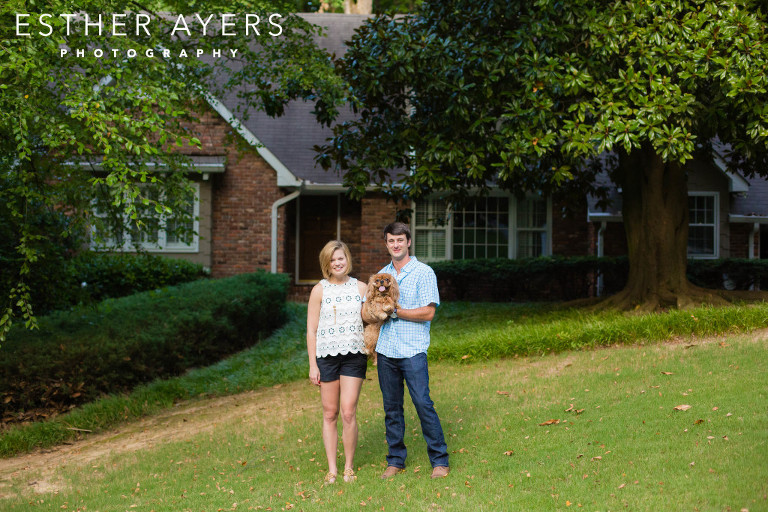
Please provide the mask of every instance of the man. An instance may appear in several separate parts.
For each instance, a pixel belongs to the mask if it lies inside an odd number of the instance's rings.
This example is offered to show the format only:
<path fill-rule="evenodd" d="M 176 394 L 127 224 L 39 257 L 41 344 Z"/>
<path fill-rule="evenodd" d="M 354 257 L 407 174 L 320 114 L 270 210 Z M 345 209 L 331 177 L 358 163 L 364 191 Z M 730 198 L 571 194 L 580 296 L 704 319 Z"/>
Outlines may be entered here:
<path fill-rule="evenodd" d="M 419 417 L 431 464 L 433 468 L 432 478 L 446 477 L 449 473 L 448 454 L 441 423 L 429 394 L 429 380 L 427 360 L 427 351 L 430 341 L 430 323 L 439 304 L 439 295 L 435 273 L 431 268 L 408 254 L 412 237 L 409 229 L 404 223 L 396 222 L 385 227 L 384 234 L 387 249 L 393 261 L 379 272 L 395 275 L 400 291 L 399 308 L 393 312 L 391 319 L 382 326 L 377 344 L 377 367 L 385 414 L 386 439 L 389 447 L 387 458 L 388 466 L 381 477 L 386 480 L 404 470 L 406 458 L 403 381 L 406 384 Z"/>

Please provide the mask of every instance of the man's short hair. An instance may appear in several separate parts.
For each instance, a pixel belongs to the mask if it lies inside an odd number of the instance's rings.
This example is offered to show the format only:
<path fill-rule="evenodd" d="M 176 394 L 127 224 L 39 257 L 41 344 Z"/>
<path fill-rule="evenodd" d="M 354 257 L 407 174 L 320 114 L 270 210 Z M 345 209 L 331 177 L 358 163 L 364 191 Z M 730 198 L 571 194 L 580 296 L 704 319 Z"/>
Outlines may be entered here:
<path fill-rule="evenodd" d="M 405 223 L 399 222 L 394 222 L 387 225 L 384 229 L 384 238 L 386 241 L 387 235 L 395 235 L 393 236 L 405 235 L 408 242 L 411 240 L 411 233 L 409 227 Z"/>

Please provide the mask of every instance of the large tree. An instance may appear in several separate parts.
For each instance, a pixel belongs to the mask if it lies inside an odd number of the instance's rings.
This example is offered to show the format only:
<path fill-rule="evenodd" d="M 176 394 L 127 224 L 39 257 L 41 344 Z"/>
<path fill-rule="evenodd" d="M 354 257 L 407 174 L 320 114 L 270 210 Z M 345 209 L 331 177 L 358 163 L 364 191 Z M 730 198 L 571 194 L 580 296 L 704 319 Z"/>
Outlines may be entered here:
<path fill-rule="evenodd" d="M 490 184 L 513 191 L 536 190 L 557 193 L 601 193 L 594 185 L 595 170 L 605 168 L 623 192 L 623 218 L 627 236 L 630 266 L 627 288 L 611 300 L 611 304 L 649 309 L 685 305 L 713 298 L 709 292 L 692 286 L 686 278 L 688 218 L 687 171 L 692 160 L 714 161 L 714 143 L 731 167 L 747 175 L 768 172 L 765 143 L 768 135 L 768 98 L 767 85 L 768 43 L 765 15 L 750 1 L 653 0 L 645 1 L 576 1 L 455 0 L 425 3 L 417 16 L 401 18 L 379 17 L 362 28 L 339 66 L 350 86 L 350 100 L 358 114 L 356 120 L 334 126 L 334 138 L 321 148 L 320 163 L 345 170 L 345 183 L 359 196 L 371 180 L 395 195 L 417 198 L 431 191 L 450 191 L 452 198 L 487 189 Z M 404 170 L 393 178 L 392 168 Z"/>
<path fill-rule="evenodd" d="M 181 206 L 189 185 L 183 171 L 187 162 L 179 147 L 200 144 L 193 129 L 197 114 L 204 112 L 206 95 L 221 96 L 238 87 L 244 109 L 260 109 L 279 116 L 287 102 L 295 98 L 317 99 L 320 111 L 334 113 L 333 97 L 339 83 L 329 56 L 313 43 L 317 29 L 289 12 L 296 2 L 229 0 L 123 2 L 115 0 L 9 0 L 0 9 L 0 213 L 7 237 L 1 247 L 14 246 L 14 254 L 0 253 L 2 280 L 9 288 L 0 290 L 0 341 L 16 316 L 33 326 L 29 282 L 52 240 L 82 232 L 82 225 L 100 220 L 89 216 L 93 199 L 101 194 L 117 213 L 113 218 L 133 217 L 135 229 L 142 229 L 142 210 L 150 208 L 165 216 L 183 216 L 186 211 Z M 66 215 L 66 221 L 54 224 L 36 221 L 56 213 Z M 141 184 L 150 182 L 163 191 L 149 193 Z M 90 173 L 82 164 L 95 162 L 100 172 Z M 237 17 L 225 18 L 219 13 L 234 13 Z"/>

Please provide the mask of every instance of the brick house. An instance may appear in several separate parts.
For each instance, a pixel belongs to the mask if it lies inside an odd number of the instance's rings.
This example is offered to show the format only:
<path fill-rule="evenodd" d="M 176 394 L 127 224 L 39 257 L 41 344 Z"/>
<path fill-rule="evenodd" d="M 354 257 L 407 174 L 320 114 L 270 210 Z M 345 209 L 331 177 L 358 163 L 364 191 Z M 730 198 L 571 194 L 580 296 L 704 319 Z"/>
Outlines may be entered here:
<path fill-rule="evenodd" d="M 312 147 L 330 137 L 330 131 L 315 122 L 310 103 L 294 102 L 287 107 L 284 116 L 274 120 L 260 113 L 242 121 L 233 116 L 238 103 L 234 91 L 230 97 L 210 100 L 211 110 L 204 114 L 197 131 L 203 146 L 192 153 L 196 179 L 196 198 L 191 206 L 199 219 L 193 227 L 198 233 L 189 244 L 179 244 L 160 235 L 152 251 L 192 260 L 209 268 L 214 278 L 262 269 L 292 274 L 295 297 L 303 297 L 321 276 L 317 259 L 320 248 L 330 239 L 339 238 L 350 244 L 355 265 L 354 274 L 364 279 L 389 261 L 381 236 L 382 228 L 394 219 L 396 206 L 373 191 L 360 202 L 348 200 L 340 176 L 315 167 Z M 561 207 L 549 198 L 533 194 L 522 200 L 500 190 L 459 212 L 453 212 L 445 223 L 436 226 L 431 220 L 445 213 L 445 204 L 435 198 L 409 205 L 414 211 L 411 227 L 413 235 L 412 253 L 424 261 L 469 258 L 502 257 L 514 258 L 547 255 L 618 255 L 626 253 L 619 192 L 610 210 L 600 212 L 591 198 L 575 208 L 577 214 L 563 217 Z M 717 166 L 700 166 L 691 173 L 689 203 L 691 215 L 689 251 L 692 258 L 768 257 L 768 244 L 760 245 L 761 238 L 768 235 L 768 182 L 762 179 L 745 179 Z M 310 22 L 326 27 L 326 35 L 319 43 L 338 56 L 365 15 L 316 14 L 305 16 Z M 234 144 L 231 136 L 238 137 L 246 144 Z"/>

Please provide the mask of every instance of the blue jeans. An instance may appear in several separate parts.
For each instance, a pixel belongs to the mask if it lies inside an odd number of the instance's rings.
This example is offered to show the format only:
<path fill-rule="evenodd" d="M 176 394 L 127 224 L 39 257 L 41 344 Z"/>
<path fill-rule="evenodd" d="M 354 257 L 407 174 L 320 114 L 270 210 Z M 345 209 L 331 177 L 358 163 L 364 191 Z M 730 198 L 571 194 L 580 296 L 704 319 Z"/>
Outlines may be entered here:
<path fill-rule="evenodd" d="M 422 433 L 427 444 L 428 454 L 432 466 L 448 466 L 448 453 L 440 420 L 434 408 L 434 404 L 429 395 L 429 378 L 426 352 L 409 358 L 389 358 L 379 353 L 377 366 L 380 386 L 382 393 L 385 416 L 386 438 L 389 448 L 387 460 L 389 466 L 404 468 L 407 452 L 404 440 L 405 430 L 404 407 L 404 381 L 407 386 L 421 423 Z"/>

